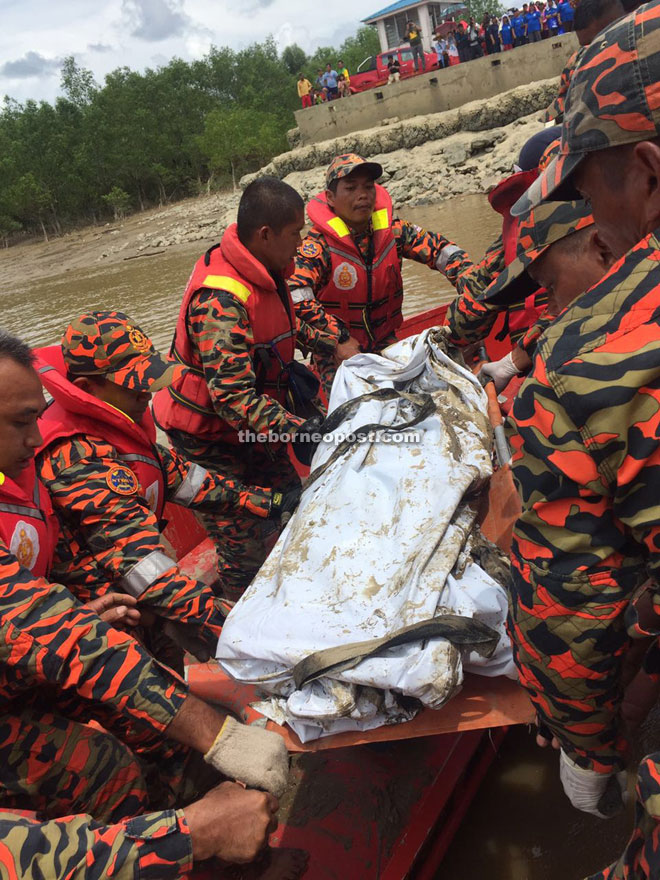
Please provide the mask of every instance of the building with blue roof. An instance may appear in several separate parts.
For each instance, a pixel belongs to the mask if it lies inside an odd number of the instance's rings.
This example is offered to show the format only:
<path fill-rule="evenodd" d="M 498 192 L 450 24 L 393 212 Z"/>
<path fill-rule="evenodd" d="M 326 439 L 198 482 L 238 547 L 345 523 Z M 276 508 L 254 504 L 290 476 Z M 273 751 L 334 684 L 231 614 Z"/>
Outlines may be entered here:
<path fill-rule="evenodd" d="M 419 0 L 398 0 L 364 19 L 364 23 L 375 26 L 380 40 L 381 52 L 394 48 L 406 42 L 404 37 L 407 21 L 412 20 L 420 26 L 424 48 L 427 52 L 431 50 L 435 28 L 455 12 L 464 8 L 464 2 L 419 2 Z"/>

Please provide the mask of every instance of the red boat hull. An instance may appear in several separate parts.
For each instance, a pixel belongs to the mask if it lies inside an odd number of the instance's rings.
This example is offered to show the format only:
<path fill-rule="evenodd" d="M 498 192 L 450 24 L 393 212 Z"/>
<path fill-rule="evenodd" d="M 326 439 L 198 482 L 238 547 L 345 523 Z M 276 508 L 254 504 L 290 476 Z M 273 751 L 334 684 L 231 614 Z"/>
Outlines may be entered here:
<path fill-rule="evenodd" d="M 427 710 L 408 723 L 359 734 L 343 734 L 302 745 L 290 731 L 279 728 L 292 752 L 292 784 L 282 800 L 278 830 L 271 840 L 273 846 L 305 849 L 310 855 L 306 876 L 313 880 L 433 880 L 443 858 L 508 729 L 507 723 L 530 723 L 533 719 L 531 705 L 519 686 L 505 679 L 486 679 L 468 675 L 463 691 L 439 712 Z M 215 667 L 189 667 L 189 679 L 192 690 L 207 699 L 215 699 L 234 709 L 245 723 L 263 723 L 263 719 L 249 704 L 258 698 L 256 690 L 230 681 Z M 485 535 L 507 551 L 519 504 L 508 467 L 497 471 L 491 481 L 488 509 L 481 525 Z M 442 306 L 406 320 L 399 331 L 400 339 L 444 323 L 447 306 Z M 185 566 L 208 581 L 209 542 L 194 545 Z M 485 343 L 491 359 L 502 357 L 509 348 L 496 340 L 497 326 Z M 199 868 L 194 877 L 212 879 L 213 872 Z M 179 544 L 183 533 L 178 528 L 175 539 Z"/>

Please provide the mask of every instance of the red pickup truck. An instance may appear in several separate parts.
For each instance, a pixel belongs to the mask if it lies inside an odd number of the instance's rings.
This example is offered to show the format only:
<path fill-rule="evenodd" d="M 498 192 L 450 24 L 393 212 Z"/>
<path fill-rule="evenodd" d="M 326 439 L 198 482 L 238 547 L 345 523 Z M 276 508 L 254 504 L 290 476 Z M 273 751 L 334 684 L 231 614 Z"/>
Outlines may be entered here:
<path fill-rule="evenodd" d="M 397 56 L 399 61 L 401 80 L 425 71 L 416 71 L 414 66 L 412 50 L 407 46 L 403 47 L 393 48 L 376 56 L 370 56 L 359 65 L 357 73 L 351 75 L 350 82 L 351 93 L 358 93 L 387 83 L 389 73 L 387 65 L 392 56 Z M 438 67 L 437 57 L 435 53 L 425 52 L 426 71 L 433 69 Z"/>

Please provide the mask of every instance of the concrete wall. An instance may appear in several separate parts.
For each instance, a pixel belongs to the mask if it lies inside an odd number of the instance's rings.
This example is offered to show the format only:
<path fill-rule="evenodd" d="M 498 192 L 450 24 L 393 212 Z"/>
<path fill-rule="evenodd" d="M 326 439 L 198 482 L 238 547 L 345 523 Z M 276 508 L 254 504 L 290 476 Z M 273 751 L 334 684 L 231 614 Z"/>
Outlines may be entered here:
<path fill-rule="evenodd" d="M 567 34 L 509 51 L 416 76 L 401 82 L 377 88 L 346 98 L 298 111 L 295 115 L 303 144 L 315 143 L 379 125 L 382 120 L 396 117 L 400 119 L 457 108 L 470 101 L 491 97 L 521 85 L 560 75 L 570 54 L 577 48 L 577 39 L 574 34 Z"/>

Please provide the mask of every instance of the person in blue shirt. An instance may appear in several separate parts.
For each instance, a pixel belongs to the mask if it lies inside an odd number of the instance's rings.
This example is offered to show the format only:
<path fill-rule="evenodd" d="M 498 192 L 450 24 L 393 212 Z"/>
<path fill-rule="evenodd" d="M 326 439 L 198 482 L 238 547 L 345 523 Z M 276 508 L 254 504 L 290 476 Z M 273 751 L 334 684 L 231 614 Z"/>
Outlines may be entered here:
<path fill-rule="evenodd" d="M 514 33 L 515 41 L 514 45 L 517 47 L 526 44 L 527 41 L 525 31 L 525 22 L 523 14 L 519 9 L 516 9 L 513 16 L 512 25 Z"/>
<path fill-rule="evenodd" d="M 527 40 L 531 43 L 541 41 L 542 37 L 542 25 L 541 21 L 542 17 L 542 13 L 538 10 L 534 4 L 531 4 L 525 18 Z"/>
<path fill-rule="evenodd" d="M 564 31 L 569 32 L 573 30 L 574 12 L 573 6 L 571 4 L 568 0 L 563 0 L 559 3 L 558 8 L 560 17 L 560 21 Z"/>
<path fill-rule="evenodd" d="M 548 0 L 548 1 L 545 11 L 545 18 L 550 36 L 555 36 L 558 34 L 559 26 L 559 11 L 555 2 L 555 0 Z"/>
<path fill-rule="evenodd" d="M 504 51 L 512 50 L 513 46 L 514 35 L 512 26 L 507 15 L 503 15 L 502 18 L 500 28 L 500 33 L 503 52 Z"/>
<path fill-rule="evenodd" d="M 323 74 L 322 79 L 323 86 L 326 90 L 328 100 L 333 100 L 337 98 L 339 94 L 338 85 L 338 73 L 333 69 L 331 64 L 329 62 L 326 67 L 326 72 Z"/>

